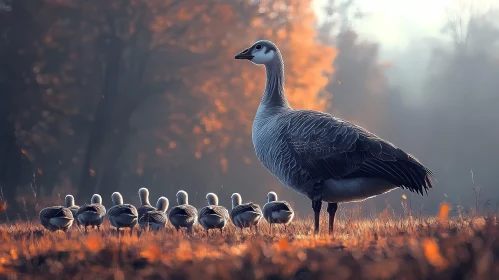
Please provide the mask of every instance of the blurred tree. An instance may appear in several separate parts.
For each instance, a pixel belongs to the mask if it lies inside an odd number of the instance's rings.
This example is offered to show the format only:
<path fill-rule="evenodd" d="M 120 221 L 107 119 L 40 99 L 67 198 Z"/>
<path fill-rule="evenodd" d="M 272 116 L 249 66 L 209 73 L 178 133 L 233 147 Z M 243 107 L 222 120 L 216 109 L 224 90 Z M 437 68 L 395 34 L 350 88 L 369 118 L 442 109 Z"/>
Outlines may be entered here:
<path fill-rule="evenodd" d="M 106 197 L 113 191 L 120 190 L 127 196 L 136 195 L 136 187 L 144 184 L 160 190 L 166 180 L 170 181 L 169 195 L 175 192 L 180 184 L 185 190 L 203 192 L 209 188 L 226 184 L 238 189 L 258 185 L 278 184 L 269 176 L 255 179 L 266 172 L 256 160 L 250 139 L 252 120 L 262 94 L 265 76 L 261 69 L 233 60 L 234 54 L 261 37 L 271 39 L 279 45 L 286 60 L 287 90 L 291 104 L 299 108 L 325 109 L 327 99 L 320 94 L 327 83 L 324 73 L 331 72 L 335 49 L 316 41 L 315 18 L 309 1 L 289 0 L 270 1 L 222 0 L 202 2 L 193 0 L 66 1 L 52 0 L 37 1 L 29 0 L 23 5 L 31 5 L 29 12 L 33 20 L 15 24 L 31 31 L 15 45 L 10 42 L 11 53 L 30 51 L 30 60 L 19 64 L 23 68 L 5 74 L 22 76 L 27 71 L 31 77 L 32 84 L 20 82 L 25 92 L 18 101 L 9 103 L 11 122 L 16 128 L 18 153 L 24 153 L 32 164 L 36 174 L 37 190 L 44 196 L 78 187 L 77 201 L 87 201 L 95 191 Z M 14 65 L 18 58 L 1 56 Z M 22 10 L 14 5 L 12 11 L 19 14 Z M 2 86 L 11 86 L 9 77 Z M 229 195 L 232 190 L 228 189 L 221 195 Z M 241 177 L 253 180 L 241 182 Z"/>

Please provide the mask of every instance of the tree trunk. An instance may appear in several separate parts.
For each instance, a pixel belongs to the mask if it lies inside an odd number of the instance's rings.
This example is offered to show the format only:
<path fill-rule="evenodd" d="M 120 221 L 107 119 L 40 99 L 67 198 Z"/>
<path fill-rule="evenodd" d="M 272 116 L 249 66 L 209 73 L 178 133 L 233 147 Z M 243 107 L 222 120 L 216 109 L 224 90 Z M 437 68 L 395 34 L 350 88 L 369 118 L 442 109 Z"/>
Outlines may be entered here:
<path fill-rule="evenodd" d="M 0 219 L 5 219 L 12 220 L 17 219 L 19 213 L 21 215 L 21 208 L 17 200 L 17 189 L 19 186 L 21 179 L 23 156 L 18 146 L 17 147 L 14 125 L 9 121 L 7 116 L 0 117 L 0 184 L 3 202 L 7 203 L 8 206 L 6 215 L 0 215 Z"/>
<path fill-rule="evenodd" d="M 82 170 L 82 177 L 79 188 L 78 194 L 85 199 L 90 198 L 97 190 L 97 176 L 100 176 L 101 170 L 97 170 L 92 165 L 99 160 L 99 157 L 105 144 L 105 133 L 112 133 L 112 118 L 114 110 L 114 106 L 120 103 L 116 99 L 118 95 L 121 59 L 123 47 L 122 41 L 115 37 L 108 46 L 105 58 L 106 67 L 104 77 L 104 84 L 102 94 L 102 99 L 99 103 L 96 110 L 92 129 L 88 140 L 88 144 Z"/>

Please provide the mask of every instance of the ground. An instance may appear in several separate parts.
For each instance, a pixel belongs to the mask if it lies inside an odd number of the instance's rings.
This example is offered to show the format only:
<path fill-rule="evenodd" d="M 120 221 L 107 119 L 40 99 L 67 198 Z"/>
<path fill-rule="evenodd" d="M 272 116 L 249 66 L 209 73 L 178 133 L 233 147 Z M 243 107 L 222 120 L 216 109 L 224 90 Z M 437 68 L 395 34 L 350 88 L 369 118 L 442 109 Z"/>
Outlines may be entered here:
<path fill-rule="evenodd" d="M 297 219 L 286 228 L 278 226 L 270 236 L 268 224 L 262 220 L 259 235 L 246 230 L 242 233 L 231 225 L 222 235 L 218 232 L 211 232 L 209 238 L 199 226 L 190 237 L 184 232 L 177 233 L 169 227 L 161 233 L 142 232 L 136 231 L 131 237 L 126 230 L 118 237 L 107 221 L 102 231 L 94 230 L 85 235 L 74 227 L 67 233 L 46 231 L 35 221 L 0 226 L 0 278 L 19 279 L 203 279 L 499 279 L 499 226 L 494 216 L 455 217 L 450 219 L 382 216 L 371 219 L 344 219 L 337 222 L 334 237 L 324 234 L 312 236 L 312 219 Z M 326 220 L 324 216 L 320 229 L 326 230 Z"/>

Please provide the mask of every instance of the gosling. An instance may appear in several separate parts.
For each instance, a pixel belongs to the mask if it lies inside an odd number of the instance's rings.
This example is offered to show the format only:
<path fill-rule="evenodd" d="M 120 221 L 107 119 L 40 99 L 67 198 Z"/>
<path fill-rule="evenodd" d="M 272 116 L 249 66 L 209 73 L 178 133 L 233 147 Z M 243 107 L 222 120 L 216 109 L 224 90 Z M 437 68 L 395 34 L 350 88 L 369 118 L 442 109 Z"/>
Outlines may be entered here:
<path fill-rule="evenodd" d="M 166 212 L 169 205 L 169 200 L 165 197 L 160 197 L 157 202 L 156 206 L 156 210 L 150 211 L 145 212 L 139 220 L 139 224 L 143 230 L 144 229 L 148 228 L 151 230 L 158 231 L 165 228 L 168 222 L 168 218 Z"/>
<path fill-rule="evenodd" d="M 113 202 L 113 206 L 108 210 L 108 215 L 111 225 L 115 227 L 119 236 L 119 228 L 130 228 L 130 235 L 134 234 L 133 233 L 133 228 L 137 225 L 138 221 L 138 212 L 135 206 L 128 204 L 124 204 L 122 195 L 118 192 L 114 192 L 111 197 Z"/>
<path fill-rule="evenodd" d="M 188 233 L 192 232 L 193 225 L 196 223 L 197 219 L 198 213 L 196 208 L 188 204 L 188 195 L 184 190 L 179 190 L 176 195 L 178 206 L 173 207 L 170 211 L 168 217 L 172 225 L 177 229 L 177 233 L 181 227 L 186 228 Z"/>
<path fill-rule="evenodd" d="M 98 194 L 94 194 L 91 199 L 91 204 L 86 204 L 80 207 L 76 214 L 79 224 L 85 228 L 85 232 L 88 232 L 87 226 L 92 226 L 94 229 L 96 225 L 99 231 L 101 226 L 104 220 L 106 212 L 106 208 L 102 204 L 102 197 Z"/>
<path fill-rule="evenodd" d="M 221 234 L 223 234 L 223 230 L 227 224 L 227 222 L 229 219 L 229 215 L 228 210 L 224 207 L 218 205 L 218 198 L 216 194 L 212 193 L 207 193 L 206 198 L 208 205 L 199 211 L 199 216 L 198 221 L 201 226 L 206 230 L 207 237 L 210 229 L 219 229 Z"/>
<path fill-rule="evenodd" d="M 232 221 L 235 226 L 241 229 L 249 227 L 251 232 L 251 230 L 254 225 L 256 233 L 258 233 L 258 225 L 262 217 L 262 213 L 261 209 L 259 205 L 251 202 L 242 204 L 241 201 L 242 201 L 241 197 L 239 193 L 235 193 L 231 196 L 232 202 L 232 210 L 230 216 Z"/>
<path fill-rule="evenodd" d="M 270 225 L 270 234 L 272 234 L 272 224 L 284 224 L 286 230 L 288 224 L 293 220 L 294 216 L 294 212 L 288 202 L 284 201 L 277 201 L 277 194 L 272 191 L 268 193 L 267 198 L 268 202 L 263 206 L 263 215 L 264 217 Z"/>

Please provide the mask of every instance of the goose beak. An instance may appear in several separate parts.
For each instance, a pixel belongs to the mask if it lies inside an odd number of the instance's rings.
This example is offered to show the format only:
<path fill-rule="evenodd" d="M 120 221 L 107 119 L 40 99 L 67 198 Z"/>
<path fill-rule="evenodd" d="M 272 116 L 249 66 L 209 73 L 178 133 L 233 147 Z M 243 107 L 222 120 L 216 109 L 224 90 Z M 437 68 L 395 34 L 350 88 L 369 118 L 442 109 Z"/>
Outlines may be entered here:
<path fill-rule="evenodd" d="M 249 49 L 245 49 L 234 57 L 236 59 L 244 59 L 249 60 L 253 59 L 254 56 L 250 54 L 249 53 Z"/>

